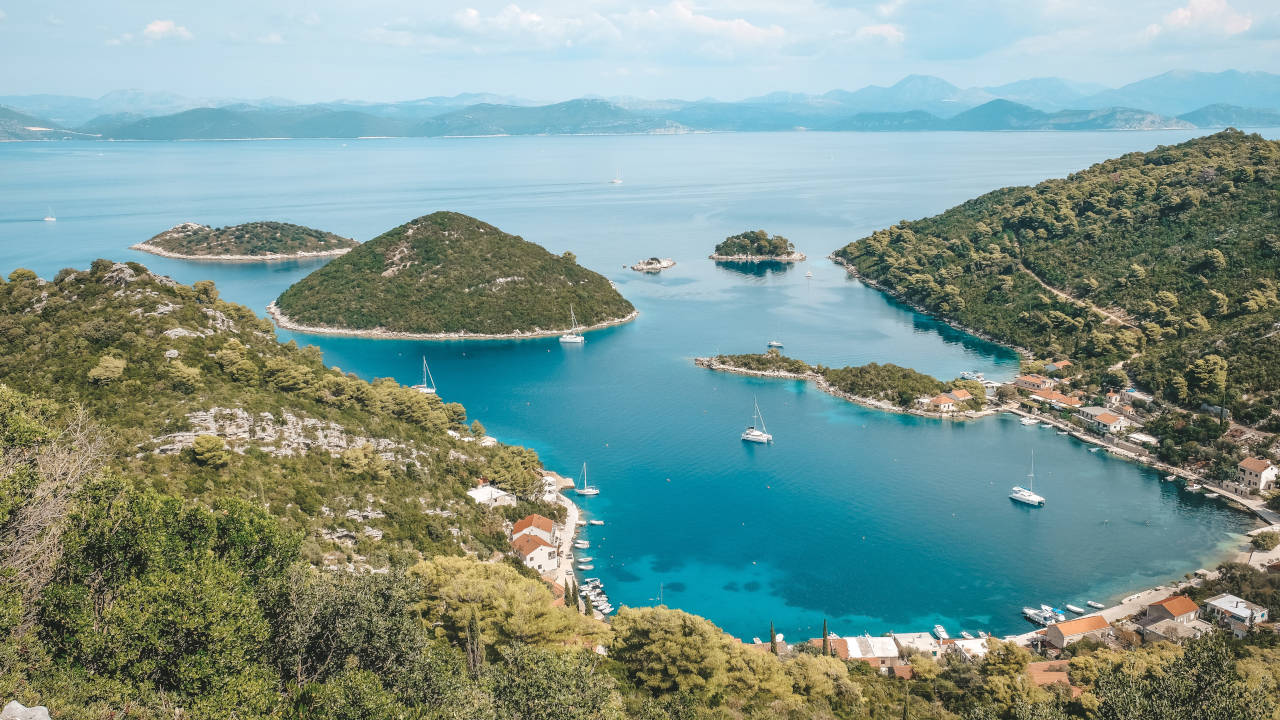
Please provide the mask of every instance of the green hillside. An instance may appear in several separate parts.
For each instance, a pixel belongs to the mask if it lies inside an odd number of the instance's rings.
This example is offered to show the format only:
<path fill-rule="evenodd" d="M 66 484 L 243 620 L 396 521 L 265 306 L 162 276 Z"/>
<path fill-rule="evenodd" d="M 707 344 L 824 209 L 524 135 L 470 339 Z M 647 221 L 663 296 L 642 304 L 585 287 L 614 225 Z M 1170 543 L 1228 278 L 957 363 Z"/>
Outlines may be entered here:
<path fill-rule="evenodd" d="M 219 228 L 214 228 L 194 223 L 183 223 L 161 233 L 133 247 L 143 251 L 215 258 L 221 256 L 248 256 L 268 258 L 273 256 L 324 253 L 330 253 L 355 247 L 358 242 L 322 230 L 281 222 L 264 221 Z"/>
<path fill-rule="evenodd" d="M 1280 338 L 1273 330 L 1280 317 L 1276 272 L 1280 271 L 1280 230 L 1276 220 L 1280 202 L 1280 143 L 1232 130 L 1182 143 L 1109 160 L 1063 179 L 997 190 L 932 217 L 898 224 L 845 246 L 833 255 L 864 277 L 928 311 L 1042 356 L 1069 356 L 1113 385 L 1124 378 L 1102 376 L 1102 371 L 1118 362 L 1139 382 L 1176 403 L 1193 404 L 1266 398 L 1280 388 Z"/>
<path fill-rule="evenodd" d="M 381 329 L 394 332 L 500 334 L 568 329 L 571 306 L 580 325 L 589 326 L 625 318 L 635 310 L 603 276 L 577 264 L 572 254 L 555 255 L 540 247 L 474 218 L 454 212 L 436 212 L 392 229 L 319 269 L 286 290 L 276 304 L 291 321 L 305 325 L 361 330 Z"/>

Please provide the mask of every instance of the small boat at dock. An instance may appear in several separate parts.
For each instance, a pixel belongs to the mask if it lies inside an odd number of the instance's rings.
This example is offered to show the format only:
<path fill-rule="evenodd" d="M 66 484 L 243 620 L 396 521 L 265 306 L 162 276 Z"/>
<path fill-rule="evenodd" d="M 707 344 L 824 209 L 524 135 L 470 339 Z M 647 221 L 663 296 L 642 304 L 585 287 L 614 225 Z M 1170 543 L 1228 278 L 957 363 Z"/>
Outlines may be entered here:
<path fill-rule="evenodd" d="M 1093 447 L 1089 449 L 1089 452 L 1094 453 L 1098 452 L 1101 448 L 1099 447 Z"/>
<path fill-rule="evenodd" d="M 1022 610 L 1023 615 L 1029 620 L 1034 623 L 1042 626 L 1049 625 L 1052 621 L 1042 610 L 1029 607 L 1024 607 Z"/>
<path fill-rule="evenodd" d="M 965 639 L 975 639 L 973 635 L 967 631 L 961 631 L 960 636 Z"/>
<path fill-rule="evenodd" d="M 1211 499 L 1215 499 L 1221 497 L 1220 493 L 1212 492 L 1205 494 L 1204 498 Z"/>
<path fill-rule="evenodd" d="M 588 549 L 590 546 L 590 542 L 586 540 L 579 540 L 574 542 L 574 547 L 578 549 Z"/>
<path fill-rule="evenodd" d="M 1064 622 L 1066 619 L 1065 614 L 1060 610 L 1044 604 L 1040 606 L 1041 611 L 1048 617 L 1052 618 L 1053 621 L 1060 622 Z"/>
<path fill-rule="evenodd" d="M 595 565 L 589 564 L 579 564 L 577 567 L 578 570 L 583 571 L 593 570 Z"/>
<path fill-rule="evenodd" d="M 1203 489 L 1203 486 L 1197 483 L 1192 483 L 1185 486 L 1185 489 L 1190 492 L 1198 492 Z"/>
<path fill-rule="evenodd" d="M 592 561 L 594 557 L 588 556 L 582 556 L 578 558 L 578 563 L 587 563 Z"/>
<path fill-rule="evenodd" d="M 1096 609 L 1104 609 L 1105 606 L 1101 603 L 1091 600 L 1086 603 L 1089 607 Z"/>
<path fill-rule="evenodd" d="M 1085 614 L 1086 610 L 1072 604 L 1066 604 L 1065 608 L 1069 611 L 1076 614 Z"/>
<path fill-rule="evenodd" d="M 1020 421 L 1021 424 L 1025 426 L 1035 425 L 1038 421 L 1034 418 L 1028 417 L 1023 417 Z"/>
<path fill-rule="evenodd" d="M 932 629 L 932 633 L 937 639 L 942 640 L 949 639 L 949 636 L 945 628 L 940 624 L 936 624 Z"/>
<path fill-rule="evenodd" d="M 605 521 L 601 520 L 594 519 L 589 521 L 589 524 L 595 526 L 603 526 Z"/>

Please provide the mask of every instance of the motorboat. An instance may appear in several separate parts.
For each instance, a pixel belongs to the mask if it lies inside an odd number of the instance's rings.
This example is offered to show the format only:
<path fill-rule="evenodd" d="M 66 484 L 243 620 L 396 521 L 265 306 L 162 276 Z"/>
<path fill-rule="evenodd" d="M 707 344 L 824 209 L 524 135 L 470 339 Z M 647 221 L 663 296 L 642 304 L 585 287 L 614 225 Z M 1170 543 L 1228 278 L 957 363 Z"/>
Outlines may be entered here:
<path fill-rule="evenodd" d="M 978 631 L 978 637 L 981 639 L 985 639 L 989 637 L 988 633 L 984 631 Z"/>
<path fill-rule="evenodd" d="M 983 373 L 974 371 L 962 371 L 959 376 L 961 379 L 970 380 L 981 382 L 985 380 L 985 377 Z"/>
<path fill-rule="evenodd" d="M 590 546 L 590 542 L 586 540 L 579 540 L 574 542 L 574 547 L 578 549 L 588 549 Z"/>
<path fill-rule="evenodd" d="M 571 327 L 568 333 L 564 334 L 559 337 L 559 342 L 567 344 L 580 344 L 585 343 L 585 337 L 578 332 L 578 327 L 572 305 L 571 306 Z"/>
<path fill-rule="evenodd" d="M 1091 608 L 1098 609 L 1103 609 L 1106 607 L 1101 603 L 1091 600 L 1085 603 Z"/>
<path fill-rule="evenodd" d="M 1089 452 L 1094 453 L 1098 452 L 1101 448 L 1099 447 L 1094 447 L 1089 449 Z"/>
<path fill-rule="evenodd" d="M 741 435 L 741 440 L 762 444 L 767 444 L 772 442 L 773 436 L 768 433 L 761 413 L 757 401 L 755 404 L 755 410 L 753 418 L 753 425 L 749 426 Z"/>
<path fill-rule="evenodd" d="M 1177 480 L 1177 476 L 1172 474 L 1164 477 L 1164 480 L 1168 482 L 1172 482 Z"/>
<path fill-rule="evenodd" d="M 1035 418 L 1029 417 L 1023 417 L 1020 421 L 1021 424 L 1025 426 L 1035 425 L 1039 422 Z"/>
<path fill-rule="evenodd" d="M 1198 492 L 1203 489 L 1203 485 L 1196 483 L 1192 483 L 1185 486 L 1185 489 L 1190 492 Z"/>
<path fill-rule="evenodd" d="M 579 495 L 584 496 L 593 496 L 598 495 L 600 491 L 598 488 L 587 483 L 587 475 L 586 464 L 584 461 L 582 472 L 582 486 L 580 487 L 575 485 L 574 492 Z"/>
<path fill-rule="evenodd" d="M 605 521 L 601 520 L 594 519 L 589 521 L 589 524 L 595 526 L 603 526 Z"/>
<path fill-rule="evenodd" d="M 1221 497 L 1220 493 L 1212 492 L 1205 494 L 1204 498 L 1211 499 L 1215 499 Z"/>
<path fill-rule="evenodd" d="M 1065 614 L 1059 610 L 1050 606 L 1042 604 L 1040 608 L 1043 613 L 1057 622 L 1064 622 L 1066 619 Z"/>
<path fill-rule="evenodd" d="M 422 383 L 412 386 L 413 389 L 425 394 L 435 395 L 437 391 L 433 378 L 430 373 L 425 354 L 422 358 Z"/>
<path fill-rule="evenodd" d="M 1038 609 L 1027 607 L 1022 608 L 1023 615 L 1032 622 L 1042 626 L 1051 624 L 1051 619 L 1042 611 Z"/>
<path fill-rule="evenodd" d="M 949 636 L 945 628 L 940 624 L 936 624 L 932 629 L 932 633 L 937 639 L 942 640 L 949 639 Z"/>
<path fill-rule="evenodd" d="M 593 556 L 582 556 L 578 558 L 578 563 L 587 563 L 593 560 Z"/>
<path fill-rule="evenodd" d="M 814 277 L 812 271 L 806 271 L 805 277 L 810 279 Z"/>
<path fill-rule="evenodd" d="M 961 631 L 961 637 L 965 639 L 975 639 L 973 635 L 967 631 Z"/>
<path fill-rule="evenodd" d="M 1064 608 L 1073 613 L 1078 614 L 1085 614 L 1086 610 L 1075 605 L 1071 604 L 1066 604 Z"/>
<path fill-rule="evenodd" d="M 579 564 L 577 567 L 578 570 L 583 571 L 593 570 L 595 565 L 589 564 Z"/>
<path fill-rule="evenodd" d="M 784 347 L 783 343 L 779 341 L 775 340 L 771 340 L 767 343 L 767 347 L 772 348 L 780 348 Z"/>
<path fill-rule="evenodd" d="M 1034 453 L 1032 453 L 1031 470 L 1028 475 L 1029 481 L 1029 487 L 1014 486 L 1009 497 L 1014 501 L 1036 507 L 1043 507 L 1046 503 L 1045 498 L 1037 494 L 1033 491 L 1034 483 Z"/>

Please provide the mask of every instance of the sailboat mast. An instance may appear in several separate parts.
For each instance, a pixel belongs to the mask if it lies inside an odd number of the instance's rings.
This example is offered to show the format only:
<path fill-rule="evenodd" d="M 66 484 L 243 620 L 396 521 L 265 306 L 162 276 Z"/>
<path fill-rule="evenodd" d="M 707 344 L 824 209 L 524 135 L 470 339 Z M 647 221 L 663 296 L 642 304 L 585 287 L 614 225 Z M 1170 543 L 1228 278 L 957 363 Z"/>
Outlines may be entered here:
<path fill-rule="evenodd" d="M 1029 489 L 1033 491 L 1034 489 L 1034 451 L 1032 451 L 1031 456 L 1031 466 L 1030 471 L 1028 475 L 1029 481 Z"/>

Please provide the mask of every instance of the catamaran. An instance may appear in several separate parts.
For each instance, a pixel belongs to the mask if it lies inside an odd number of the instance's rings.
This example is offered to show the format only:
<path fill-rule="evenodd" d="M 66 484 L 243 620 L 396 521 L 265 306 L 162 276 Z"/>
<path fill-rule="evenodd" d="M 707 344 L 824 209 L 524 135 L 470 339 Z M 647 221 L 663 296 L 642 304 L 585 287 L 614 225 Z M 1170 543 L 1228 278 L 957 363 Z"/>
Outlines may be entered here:
<path fill-rule="evenodd" d="M 585 338 L 577 332 L 578 328 L 572 304 L 571 306 L 571 327 L 569 332 L 559 337 L 560 343 L 573 344 L 580 344 L 585 343 Z"/>
<path fill-rule="evenodd" d="M 1045 498 L 1033 492 L 1034 482 L 1034 453 L 1032 453 L 1031 470 L 1028 475 L 1030 488 L 1024 488 L 1020 486 L 1014 486 L 1009 497 L 1015 501 L 1037 507 L 1041 507 L 1045 505 Z"/>
<path fill-rule="evenodd" d="M 422 365 L 423 369 L 422 376 L 422 383 L 411 387 L 424 394 L 436 394 L 436 388 L 433 377 L 431 376 L 425 355 L 422 358 Z"/>
<path fill-rule="evenodd" d="M 761 413 L 758 404 L 756 400 L 753 421 L 759 425 L 754 424 L 750 426 L 742 433 L 741 438 L 744 441 L 765 444 L 771 443 L 773 439 L 772 435 L 768 433 Z"/>
<path fill-rule="evenodd" d="M 593 486 L 587 484 L 586 463 L 583 463 L 582 476 L 583 483 L 581 487 L 575 487 L 575 493 L 579 495 L 588 496 L 593 496 L 598 495 L 600 491 L 597 487 Z"/>

